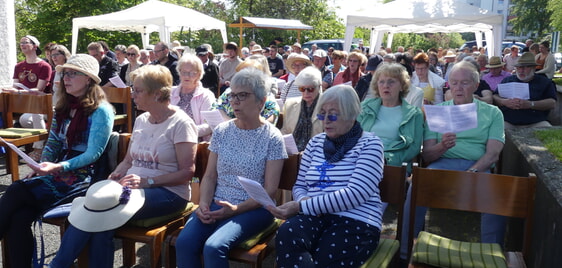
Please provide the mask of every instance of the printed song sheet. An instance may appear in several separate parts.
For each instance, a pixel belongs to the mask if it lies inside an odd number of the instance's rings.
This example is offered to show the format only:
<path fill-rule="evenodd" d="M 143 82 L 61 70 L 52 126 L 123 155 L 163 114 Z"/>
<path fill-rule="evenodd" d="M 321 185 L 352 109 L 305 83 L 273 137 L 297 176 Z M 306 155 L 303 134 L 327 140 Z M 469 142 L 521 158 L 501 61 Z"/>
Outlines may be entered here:
<path fill-rule="evenodd" d="M 512 99 L 517 98 L 526 100 L 530 99 L 529 87 L 529 83 L 512 82 L 508 83 L 498 84 L 498 92 L 501 98 Z"/>
<path fill-rule="evenodd" d="M 444 106 L 440 105 L 424 105 L 424 108 L 428 124 L 430 130 L 439 133 L 449 133 L 447 132 L 457 133 L 477 127 L 477 122 L 476 103 L 468 103 L 470 104 Z"/>
<path fill-rule="evenodd" d="M 256 181 L 245 178 L 238 176 L 238 180 L 241 184 L 245 190 L 250 196 L 253 199 L 264 206 L 264 207 L 271 206 L 276 206 L 272 199 L 269 196 L 263 187 L 257 182 Z"/>
<path fill-rule="evenodd" d="M 109 78 L 109 80 L 115 87 L 120 88 L 124 88 L 128 87 L 126 85 L 119 76 L 114 76 L 116 77 Z"/>
<path fill-rule="evenodd" d="M 297 154 L 298 154 L 298 149 L 296 143 L 292 134 L 285 134 L 287 135 L 283 135 L 286 150 L 288 155 Z"/>
<path fill-rule="evenodd" d="M 219 124 L 225 121 L 221 114 L 219 110 L 213 110 L 211 111 L 201 111 L 201 114 L 203 118 L 207 123 L 213 129 Z"/>
<path fill-rule="evenodd" d="M 24 161 L 30 165 L 39 169 L 41 167 L 36 161 L 31 158 L 24 152 L 14 145 L 6 141 L 2 138 L 0 136 L 0 141 L 4 143 L 18 154 Z"/>

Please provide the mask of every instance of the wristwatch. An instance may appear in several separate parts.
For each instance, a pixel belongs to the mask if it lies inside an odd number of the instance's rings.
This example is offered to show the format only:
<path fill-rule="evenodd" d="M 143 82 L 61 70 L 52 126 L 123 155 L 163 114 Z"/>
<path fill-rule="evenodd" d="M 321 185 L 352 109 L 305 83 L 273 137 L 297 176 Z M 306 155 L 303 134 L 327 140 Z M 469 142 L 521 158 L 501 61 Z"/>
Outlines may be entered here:
<path fill-rule="evenodd" d="M 478 172 L 478 169 L 474 168 L 471 168 L 466 171 L 470 172 Z"/>
<path fill-rule="evenodd" d="M 530 102 L 531 108 L 534 108 L 535 104 L 534 101 L 532 101 Z"/>
<path fill-rule="evenodd" d="M 149 177 L 147 178 L 147 182 L 150 188 L 151 187 L 154 185 L 154 181 L 153 178 Z"/>

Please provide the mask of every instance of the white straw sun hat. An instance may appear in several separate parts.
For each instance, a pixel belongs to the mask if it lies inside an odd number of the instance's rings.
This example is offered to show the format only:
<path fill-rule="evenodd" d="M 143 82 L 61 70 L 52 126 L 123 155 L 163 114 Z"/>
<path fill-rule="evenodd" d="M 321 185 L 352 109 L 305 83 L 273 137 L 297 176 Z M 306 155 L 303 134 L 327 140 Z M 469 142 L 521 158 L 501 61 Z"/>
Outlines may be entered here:
<path fill-rule="evenodd" d="M 99 71 L 99 64 L 97 60 L 93 57 L 89 55 L 85 54 L 77 54 L 72 56 L 71 56 L 65 64 L 56 66 L 56 71 L 61 72 L 65 69 L 70 69 L 81 72 L 85 74 L 91 78 L 98 84 L 102 81 L 101 80 L 98 75 Z"/>
<path fill-rule="evenodd" d="M 82 231 L 91 232 L 100 232 L 115 229 L 125 224 L 143 205 L 145 200 L 144 191 L 141 189 L 129 189 L 112 180 L 103 180 L 90 186 L 85 197 L 79 197 L 73 200 L 71 211 L 68 219 L 71 224 Z"/>

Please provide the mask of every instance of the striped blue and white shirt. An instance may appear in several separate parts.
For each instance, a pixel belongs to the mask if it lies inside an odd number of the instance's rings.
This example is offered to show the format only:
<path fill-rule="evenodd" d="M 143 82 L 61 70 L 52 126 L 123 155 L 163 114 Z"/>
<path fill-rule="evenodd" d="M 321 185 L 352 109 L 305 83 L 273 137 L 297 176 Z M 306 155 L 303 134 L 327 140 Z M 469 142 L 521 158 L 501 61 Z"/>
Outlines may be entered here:
<path fill-rule="evenodd" d="M 384 158 L 384 152 L 381 140 L 372 133 L 364 132 L 354 147 L 347 152 L 342 160 L 334 163 L 328 164 L 324 155 L 323 145 L 327 134 L 323 133 L 314 136 L 308 143 L 301 160 L 298 178 L 293 189 L 294 199 L 298 201 L 306 197 L 312 197 L 301 201 L 301 207 L 304 214 L 308 215 L 335 214 L 355 219 L 367 223 L 380 229 L 382 221 L 382 214 L 381 209 L 382 205 L 380 197 L 379 184 L 383 176 Z"/>

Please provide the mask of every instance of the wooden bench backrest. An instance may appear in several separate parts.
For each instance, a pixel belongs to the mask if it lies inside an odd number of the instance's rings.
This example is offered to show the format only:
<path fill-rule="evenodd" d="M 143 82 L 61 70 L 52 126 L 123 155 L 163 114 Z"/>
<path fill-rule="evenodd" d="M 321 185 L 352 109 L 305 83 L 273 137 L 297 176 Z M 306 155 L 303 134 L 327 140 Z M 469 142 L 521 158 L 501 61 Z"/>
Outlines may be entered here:
<path fill-rule="evenodd" d="M 5 104 L 5 111 L 3 111 L 6 122 L 4 122 L 6 128 L 13 127 L 14 113 L 24 113 L 43 114 L 47 115 L 47 123 L 49 126 L 53 118 L 52 94 L 40 95 L 21 94 L 9 93 L 3 93 L 4 97 L 4 103 L 2 103 L 3 107 Z"/>
<path fill-rule="evenodd" d="M 529 250 L 532 226 L 532 219 L 536 185 L 536 177 L 533 173 L 526 177 L 521 177 L 488 173 L 471 172 L 421 168 L 415 166 L 413 170 L 411 207 L 422 206 L 433 208 L 448 209 L 492 214 L 525 219 L 525 229 L 523 251 L 524 256 Z M 413 221 L 410 221 L 410 238 L 408 242 L 412 242 Z M 410 219 L 414 219 L 415 208 L 410 211 Z"/>

